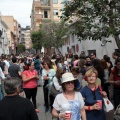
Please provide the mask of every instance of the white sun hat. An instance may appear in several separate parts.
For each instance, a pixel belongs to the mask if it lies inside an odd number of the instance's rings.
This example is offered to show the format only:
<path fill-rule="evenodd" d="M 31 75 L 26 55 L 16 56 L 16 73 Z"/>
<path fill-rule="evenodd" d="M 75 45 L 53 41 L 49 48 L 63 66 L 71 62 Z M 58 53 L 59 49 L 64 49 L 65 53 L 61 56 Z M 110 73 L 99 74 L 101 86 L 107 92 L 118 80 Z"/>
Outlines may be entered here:
<path fill-rule="evenodd" d="M 72 73 L 68 72 L 69 73 L 64 73 L 62 76 L 62 83 L 64 83 L 70 81 L 76 80 L 73 75 Z"/>

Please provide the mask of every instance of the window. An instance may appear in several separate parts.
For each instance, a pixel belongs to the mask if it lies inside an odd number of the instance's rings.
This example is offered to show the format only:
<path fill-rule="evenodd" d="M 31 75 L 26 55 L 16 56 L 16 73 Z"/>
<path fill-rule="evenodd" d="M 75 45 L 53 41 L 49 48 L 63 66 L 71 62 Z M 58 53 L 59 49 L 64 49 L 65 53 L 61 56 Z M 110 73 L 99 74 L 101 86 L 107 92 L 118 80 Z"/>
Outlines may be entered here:
<path fill-rule="evenodd" d="M 71 40 L 73 44 L 74 42 L 74 34 L 71 34 Z"/>
<path fill-rule="evenodd" d="M 53 12 L 54 15 L 58 15 L 58 9 L 54 9 Z"/>
<path fill-rule="evenodd" d="M 67 52 L 69 53 L 69 49 L 70 50 L 68 46 L 67 48 Z"/>
<path fill-rule="evenodd" d="M 48 18 L 48 11 L 44 11 L 44 18 Z"/>
<path fill-rule="evenodd" d="M 72 51 L 75 55 L 75 46 L 72 46 Z"/>
<path fill-rule="evenodd" d="M 58 0 L 53 0 L 53 4 L 58 4 Z"/>
<path fill-rule="evenodd" d="M 91 53 L 96 53 L 96 50 L 88 50 L 88 54 L 90 57 Z"/>

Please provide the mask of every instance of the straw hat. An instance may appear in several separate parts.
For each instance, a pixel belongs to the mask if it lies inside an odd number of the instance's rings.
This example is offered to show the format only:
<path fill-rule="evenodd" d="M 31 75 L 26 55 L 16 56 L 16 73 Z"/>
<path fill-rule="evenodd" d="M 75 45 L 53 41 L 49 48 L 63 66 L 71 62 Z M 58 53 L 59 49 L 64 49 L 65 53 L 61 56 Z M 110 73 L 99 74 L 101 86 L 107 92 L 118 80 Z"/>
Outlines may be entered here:
<path fill-rule="evenodd" d="M 70 81 L 76 80 L 73 75 L 74 74 L 67 72 L 69 73 L 64 73 L 62 76 L 62 83 L 64 83 Z"/>

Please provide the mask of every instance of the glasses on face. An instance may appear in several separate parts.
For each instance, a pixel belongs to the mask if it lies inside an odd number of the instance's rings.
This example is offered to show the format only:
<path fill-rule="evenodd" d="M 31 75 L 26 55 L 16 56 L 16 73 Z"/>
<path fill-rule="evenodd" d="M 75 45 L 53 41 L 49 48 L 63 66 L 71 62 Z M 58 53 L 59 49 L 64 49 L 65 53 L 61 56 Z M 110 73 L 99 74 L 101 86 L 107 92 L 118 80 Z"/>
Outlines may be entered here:
<path fill-rule="evenodd" d="M 88 76 L 88 78 L 96 79 L 95 78 L 97 77 L 95 76 Z"/>
<path fill-rule="evenodd" d="M 96 101 L 96 96 L 95 91 L 92 91 L 94 101 L 95 99 Z"/>
<path fill-rule="evenodd" d="M 68 84 L 74 84 L 74 81 L 69 81 L 64 84 L 70 85 Z"/>

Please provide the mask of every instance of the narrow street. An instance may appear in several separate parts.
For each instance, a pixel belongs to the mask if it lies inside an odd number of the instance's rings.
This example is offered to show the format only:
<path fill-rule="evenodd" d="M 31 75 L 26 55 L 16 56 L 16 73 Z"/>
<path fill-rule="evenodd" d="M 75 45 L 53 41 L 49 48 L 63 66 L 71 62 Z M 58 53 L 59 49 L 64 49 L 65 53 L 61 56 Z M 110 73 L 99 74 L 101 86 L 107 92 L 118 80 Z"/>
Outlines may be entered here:
<path fill-rule="evenodd" d="M 40 120 L 52 120 L 52 117 L 50 111 L 46 113 L 45 114 L 44 104 L 43 91 L 42 87 L 38 87 L 37 100 L 37 104 L 38 108 L 40 111 L 40 113 L 38 113 L 39 119 Z M 113 117 L 113 111 L 108 112 L 110 113 L 106 113 L 107 120 L 114 120 Z M 55 119 L 54 118 L 54 120 L 55 120 Z"/>
<path fill-rule="evenodd" d="M 38 113 L 39 119 L 40 120 L 52 120 L 52 117 L 50 111 L 49 111 L 45 113 L 44 102 L 43 91 L 42 87 L 38 87 L 37 98 L 37 104 L 38 108 L 40 111 L 40 113 Z"/>

